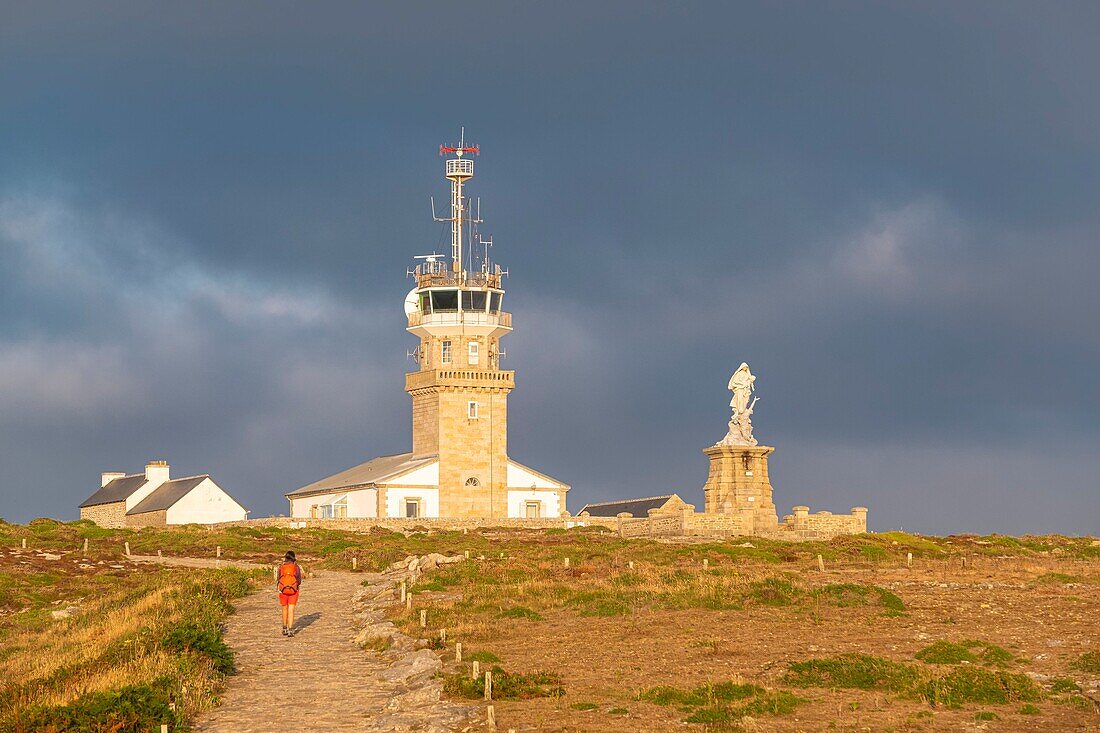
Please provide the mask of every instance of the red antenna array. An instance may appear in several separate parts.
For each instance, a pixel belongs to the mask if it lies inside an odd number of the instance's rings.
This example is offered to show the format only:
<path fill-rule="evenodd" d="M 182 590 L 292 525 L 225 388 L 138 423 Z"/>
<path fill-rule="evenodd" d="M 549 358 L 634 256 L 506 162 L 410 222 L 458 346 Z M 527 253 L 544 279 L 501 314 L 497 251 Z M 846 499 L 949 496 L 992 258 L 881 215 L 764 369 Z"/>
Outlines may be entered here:
<path fill-rule="evenodd" d="M 466 147 L 462 146 L 456 147 L 450 147 L 442 145 L 440 147 L 440 156 L 449 153 L 459 153 L 464 154 L 471 153 L 475 155 L 479 154 L 480 150 L 479 146 Z"/>

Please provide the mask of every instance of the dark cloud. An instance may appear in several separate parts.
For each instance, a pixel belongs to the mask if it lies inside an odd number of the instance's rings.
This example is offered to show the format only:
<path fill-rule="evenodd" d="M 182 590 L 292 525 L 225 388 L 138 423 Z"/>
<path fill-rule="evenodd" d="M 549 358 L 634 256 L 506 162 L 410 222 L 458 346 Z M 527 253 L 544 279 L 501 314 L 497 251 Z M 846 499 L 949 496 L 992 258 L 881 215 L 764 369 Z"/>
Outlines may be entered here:
<path fill-rule="evenodd" d="M 475 186 L 510 278 L 508 301 L 518 324 L 507 351 L 519 385 L 511 400 L 511 453 L 574 484 L 571 503 L 674 489 L 697 502 L 707 465 L 700 451 L 724 432 L 727 374 L 744 359 L 759 373 L 758 434 L 778 447 L 773 472 L 780 507 L 804 502 L 838 511 L 866 503 L 875 528 L 1096 532 L 1097 493 L 1100 341 L 1096 338 L 1100 169 L 1097 10 L 1092 4 L 780 5 L 751 8 L 614 4 L 407 6 L 188 3 L 0 4 L 0 517 L 71 516 L 101 469 L 135 469 L 150 457 L 166 457 L 181 471 L 211 471 L 262 514 L 283 510 L 283 491 L 373 455 L 407 448 L 409 405 L 401 385 L 408 342 L 400 312 L 409 257 L 439 246 L 426 197 L 447 195 L 434 148 L 464 125 L 484 149 Z"/>

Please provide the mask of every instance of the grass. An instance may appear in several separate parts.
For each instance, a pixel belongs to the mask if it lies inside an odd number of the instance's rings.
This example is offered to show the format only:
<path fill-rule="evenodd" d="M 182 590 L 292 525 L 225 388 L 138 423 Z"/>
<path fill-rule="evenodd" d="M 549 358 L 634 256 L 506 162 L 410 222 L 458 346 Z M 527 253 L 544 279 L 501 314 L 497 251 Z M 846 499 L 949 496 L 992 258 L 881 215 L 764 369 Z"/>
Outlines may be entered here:
<path fill-rule="evenodd" d="M 84 575 L 75 565 L 58 563 L 58 580 L 52 592 L 64 603 L 73 603 L 76 610 L 69 618 L 54 618 L 46 609 L 58 607 L 44 598 L 25 593 L 19 596 L 25 605 L 16 615 L 5 617 L 3 626 L 5 653 L 0 658 L 0 733 L 44 732 L 76 730 L 103 731 L 151 730 L 166 722 L 174 728 L 186 726 L 193 716 L 213 703 L 223 678 L 234 671 L 233 656 L 221 637 L 221 622 L 231 610 L 230 601 L 251 589 L 252 575 L 238 570 L 168 570 L 155 567 L 134 566 L 102 576 Z M 8 581 L 23 589 L 37 584 L 36 574 L 5 568 Z"/>
<path fill-rule="evenodd" d="M 1091 674 L 1100 674 L 1100 649 L 1096 649 L 1085 653 L 1072 662 L 1071 668 Z"/>
<path fill-rule="evenodd" d="M 492 669 L 492 695 L 494 700 L 520 700 L 544 697 L 562 697 L 565 693 L 560 676 L 545 672 L 521 673 L 510 673 L 495 665 Z M 484 675 L 474 679 L 467 671 L 444 676 L 444 691 L 453 696 L 470 699 L 480 699 L 484 697 L 485 685 Z"/>
<path fill-rule="evenodd" d="M 759 685 L 728 682 L 714 684 L 707 684 L 691 689 L 683 689 L 670 686 L 658 686 L 644 691 L 638 695 L 638 700 L 664 706 L 675 706 L 688 715 L 684 719 L 684 723 L 699 723 L 712 727 L 722 728 L 731 726 L 747 716 L 780 715 L 792 712 L 801 700 L 788 692 L 780 690 L 767 690 Z"/>
<path fill-rule="evenodd" d="M 951 642 L 944 640 L 939 640 L 917 652 L 915 658 L 926 663 L 942 665 L 952 665 L 964 663 L 977 663 L 996 666 L 1003 666 L 1014 661 L 1012 653 L 997 645 L 977 640 L 969 639 L 958 642 Z"/>
<path fill-rule="evenodd" d="M 1042 690 L 1026 675 L 970 666 L 959 666 L 944 674 L 935 674 L 911 664 L 865 655 L 845 655 L 840 657 L 816 659 L 791 664 L 783 680 L 789 684 L 800 687 L 848 688 L 889 692 L 905 697 L 922 700 L 936 706 L 957 707 L 965 703 L 1004 704 L 1012 702 L 1034 702 L 1043 698 Z"/>

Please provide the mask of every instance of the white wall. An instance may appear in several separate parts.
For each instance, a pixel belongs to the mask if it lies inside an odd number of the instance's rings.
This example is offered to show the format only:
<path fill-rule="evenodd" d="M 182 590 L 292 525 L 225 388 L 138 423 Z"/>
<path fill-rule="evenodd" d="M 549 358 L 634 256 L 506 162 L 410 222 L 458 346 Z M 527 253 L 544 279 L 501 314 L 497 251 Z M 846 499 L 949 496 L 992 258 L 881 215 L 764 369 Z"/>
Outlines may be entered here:
<path fill-rule="evenodd" d="M 529 471 L 509 460 L 507 472 L 507 486 L 511 489 L 531 488 L 532 487 L 542 489 L 554 489 L 563 488 L 564 485 L 557 482 L 548 480 Z"/>
<path fill-rule="evenodd" d="M 310 518 L 310 508 L 315 505 L 328 504 L 335 500 L 337 494 L 320 494 L 311 496 L 291 498 L 291 518 Z"/>
<path fill-rule="evenodd" d="M 386 517 L 404 517 L 405 499 L 410 498 L 417 498 L 421 500 L 420 517 L 439 517 L 439 504 L 438 489 L 416 488 L 388 488 L 386 496 Z"/>
<path fill-rule="evenodd" d="M 422 466 L 408 473 L 403 474 L 391 480 L 383 483 L 383 485 L 394 483 L 404 486 L 422 486 L 437 487 L 439 483 L 439 465 L 437 460 L 425 466 Z"/>
<path fill-rule="evenodd" d="M 348 505 L 347 516 L 350 518 L 373 518 L 377 516 L 377 489 L 363 489 L 354 491 L 348 492 Z"/>
<path fill-rule="evenodd" d="M 128 497 L 125 502 L 127 511 L 133 508 L 155 490 L 164 481 L 155 481 L 153 482 L 147 481 Z"/>
<path fill-rule="evenodd" d="M 243 520 L 247 518 L 247 511 L 208 477 L 194 488 L 167 510 L 166 517 L 167 525 L 192 523 L 205 524 L 218 522 Z"/>
<path fill-rule="evenodd" d="M 560 514 L 559 498 L 557 491 L 536 491 L 508 490 L 508 517 L 515 518 L 521 518 L 526 517 L 526 511 L 525 502 L 530 501 L 538 501 L 542 504 L 540 516 L 544 518 L 557 518 Z"/>
<path fill-rule="evenodd" d="M 291 499 L 291 518 L 310 518 L 310 507 L 331 504 L 343 496 L 347 495 L 347 518 L 373 518 L 377 516 L 377 489 L 359 489 L 361 490 L 345 491 L 301 497 Z"/>

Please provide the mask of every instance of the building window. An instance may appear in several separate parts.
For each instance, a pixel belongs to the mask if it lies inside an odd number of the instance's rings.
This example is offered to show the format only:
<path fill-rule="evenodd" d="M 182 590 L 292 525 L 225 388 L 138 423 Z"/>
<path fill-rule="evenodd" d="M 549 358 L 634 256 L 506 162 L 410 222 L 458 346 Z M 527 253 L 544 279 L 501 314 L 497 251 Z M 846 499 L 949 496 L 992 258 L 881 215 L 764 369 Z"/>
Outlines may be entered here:
<path fill-rule="evenodd" d="M 480 482 L 478 478 L 475 477 L 471 477 L 466 480 L 465 485 L 468 487 L 476 487 L 480 486 Z"/>
<path fill-rule="evenodd" d="M 420 515 L 420 499 L 405 499 L 405 511 L 404 516 L 407 518 L 418 518 Z"/>
<path fill-rule="evenodd" d="M 541 517 L 541 502 L 535 501 L 527 501 L 525 504 L 525 517 L 529 519 L 536 519 Z"/>
<path fill-rule="evenodd" d="M 476 366 L 479 362 L 479 342 L 473 341 L 468 343 L 468 362 L 470 366 Z"/>
<path fill-rule="evenodd" d="M 441 342 L 441 348 L 442 364 L 446 365 L 452 363 L 451 340 L 445 340 Z"/>
<path fill-rule="evenodd" d="M 346 518 L 348 509 L 348 499 L 347 495 L 344 495 L 332 503 L 331 509 L 333 518 Z"/>
<path fill-rule="evenodd" d="M 468 419 L 473 420 L 478 419 L 478 408 L 479 404 L 475 401 L 468 401 Z"/>

